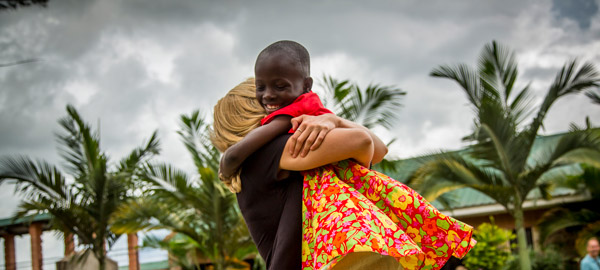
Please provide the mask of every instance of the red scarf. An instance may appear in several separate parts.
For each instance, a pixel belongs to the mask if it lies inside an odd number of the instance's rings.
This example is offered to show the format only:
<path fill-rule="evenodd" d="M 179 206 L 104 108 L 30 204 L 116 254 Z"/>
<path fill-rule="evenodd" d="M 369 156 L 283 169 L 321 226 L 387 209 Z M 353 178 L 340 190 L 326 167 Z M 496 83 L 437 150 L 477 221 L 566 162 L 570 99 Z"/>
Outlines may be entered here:
<path fill-rule="evenodd" d="M 261 120 L 261 125 L 267 124 L 274 119 L 277 115 L 288 115 L 293 117 L 297 117 L 301 115 L 311 115 L 315 116 L 324 114 L 332 112 L 323 106 L 318 95 L 311 91 L 307 93 L 301 95 L 297 98 L 289 105 L 282 108 L 268 115 Z M 290 129 L 288 133 L 294 133 L 296 130 Z"/>

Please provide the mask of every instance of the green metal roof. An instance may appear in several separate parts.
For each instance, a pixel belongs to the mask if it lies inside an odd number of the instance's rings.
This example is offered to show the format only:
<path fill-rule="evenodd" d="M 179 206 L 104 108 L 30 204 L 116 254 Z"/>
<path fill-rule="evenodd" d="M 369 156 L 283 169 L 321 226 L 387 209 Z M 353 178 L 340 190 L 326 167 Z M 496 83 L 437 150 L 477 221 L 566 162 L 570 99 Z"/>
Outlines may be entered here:
<path fill-rule="evenodd" d="M 48 213 L 42 213 L 44 214 L 34 215 L 30 215 L 25 217 L 19 218 L 13 221 L 13 220 L 12 216 L 11 218 L 0 219 L 0 228 L 8 226 L 18 225 L 20 224 L 24 224 L 36 221 L 46 221 L 50 220 L 51 215 Z"/>
<path fill-rule="evenodd" d="M 469 188 L 462 188 L 445 193 L 450 202 L 449 203 L 452 209 L 495 204 L 496 202 L 486 195 L 476 190 Z M 383 172 L 391 177 L 401 182 L 405 183 L 413 172 L 421 165 L 423 161 L 440 153 L 433 153 L 431 154 L 405 159 L 396 161 L 398 170 L 394 172 Z M 560 133 L 558 134 L 539 136 L 538 135 L 532 147 L 532 150 L 527 162 L 533 164 L 539 155 L 549 149 L 559 141 L 560 137 L 567 133 Z M 554 197 L 564 196 L 576 194 L 577 192 L 573 190 L 564 188 L 556 188 L 551 191 L 551 195 Z M 579 164 L 562 168 L 565 175 L 576 175 L 582 172 Z M 540 199 L 541 197 L 538 190 L 534 190 L 528 195 L 528 199 Z M 431 203 L 440 210 L 445 210 L 443 206 L 437 200 Z M 461 154 L 466 154 L 469 150 L 469 146 L 460 150 L 452 151 Z"/>

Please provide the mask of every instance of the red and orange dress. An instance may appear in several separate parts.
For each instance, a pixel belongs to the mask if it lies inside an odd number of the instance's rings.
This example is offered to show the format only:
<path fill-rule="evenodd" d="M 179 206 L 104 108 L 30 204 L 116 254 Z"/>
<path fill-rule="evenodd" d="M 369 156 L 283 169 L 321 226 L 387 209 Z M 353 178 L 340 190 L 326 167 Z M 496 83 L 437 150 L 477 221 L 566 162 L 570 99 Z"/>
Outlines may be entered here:
<path fill-rule="evenodd" d="M 385 269 L 440 269 L 452 255 L 461 259 L 475 244 L 472 234 L 473 227 L 443 214 L 416 192 L 407 186 L 381 173 L 362 166 L 352 160 L 345 160 L 303 172 L 302 221 L 303 236 L 302 243 L 302 269 L 359 269 L 363 267 Z M 261 124 L 269 123 L 276 115 L 288 115 L 295 117 L 305 114 L 318 115 L 331 112 L 325 108 L 316 94 L 310 92 L 300 96 L 291 104 L 265 117 Z"/>

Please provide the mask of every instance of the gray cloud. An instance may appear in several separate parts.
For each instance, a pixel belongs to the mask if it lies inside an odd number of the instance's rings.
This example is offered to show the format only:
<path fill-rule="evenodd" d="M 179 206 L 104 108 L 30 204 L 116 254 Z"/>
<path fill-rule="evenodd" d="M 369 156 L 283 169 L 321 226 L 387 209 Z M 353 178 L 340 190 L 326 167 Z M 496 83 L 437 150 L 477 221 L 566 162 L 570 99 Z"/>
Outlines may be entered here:
<path fill-rule="evenodd" d="M 576 21 L 581 29 L 589 29 L 591 24 L 592 17 L 598 12 L 598 4 L 593 0 L 581 0 L 567 1 L 553 0 L 553 11 L 555 11 L 559 17 L 568 19 Z"/>

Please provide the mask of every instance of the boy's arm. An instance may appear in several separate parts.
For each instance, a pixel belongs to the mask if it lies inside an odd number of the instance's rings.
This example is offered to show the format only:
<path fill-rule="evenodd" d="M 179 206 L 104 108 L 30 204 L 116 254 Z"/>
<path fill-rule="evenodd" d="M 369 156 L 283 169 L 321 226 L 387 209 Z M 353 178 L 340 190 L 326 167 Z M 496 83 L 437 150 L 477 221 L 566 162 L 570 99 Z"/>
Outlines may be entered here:
<path fill-rule="evenodd" d="M 283 115 L 275 117 L 269 124 L 257 128 L 248 133 L 242 140 L 228 148 L 224 153 L 221 159 L 219 171 L 225 179 L 229 179 L 234 176 L 234 175 L 246 158 L 266 144 L 278 136 L 287 132 L 292 127 L 290 120 L 292 116 Z"/>

